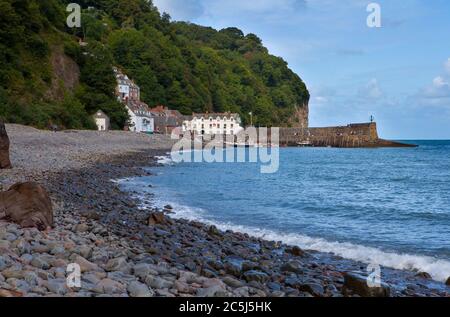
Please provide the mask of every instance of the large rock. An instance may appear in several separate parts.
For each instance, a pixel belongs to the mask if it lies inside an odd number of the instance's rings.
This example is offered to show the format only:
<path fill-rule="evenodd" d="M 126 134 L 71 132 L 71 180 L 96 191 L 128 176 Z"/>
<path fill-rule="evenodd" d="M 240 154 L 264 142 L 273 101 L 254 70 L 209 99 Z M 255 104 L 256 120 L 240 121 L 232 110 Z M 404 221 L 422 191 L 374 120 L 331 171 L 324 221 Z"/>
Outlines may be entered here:
<path fill-rule="evenodd" d="M 9 154 L 9 149 L 10 143 L 5 127 L 4 123 L 0 121 L 0 169 L 11 168 L 11 164 Z"/>
<path fill-rule="evenodd" d="M 343 292 L 346 296 L 349 290 L 351 293 L 356 294 L 363 297 L 390 297 L 390 288 L 387 284 L 383 283 L 378 287 L 370 287 L 367 278 L 356 273 L 347 273 L 344 277 L 344 281 Z"/>
<path fill-rule="evenodd" d="M 28 183 L 20 183 L 12 186 L 8 191 L 0 192 L 0 219 L 6 219 L 15 223 L 25 228 L 35 227 L 42 231 L 54 225 L 52 203 L 46 190 L 41 185 L 31 182 Z"/>
<path fill-rule="evenodd" d="M 148 220 L 148 224 L 149 226 L 162 225 L 170 223 L 170 222 L 166 216 L 161 212 L 156 212 L 151 214 Z"/>

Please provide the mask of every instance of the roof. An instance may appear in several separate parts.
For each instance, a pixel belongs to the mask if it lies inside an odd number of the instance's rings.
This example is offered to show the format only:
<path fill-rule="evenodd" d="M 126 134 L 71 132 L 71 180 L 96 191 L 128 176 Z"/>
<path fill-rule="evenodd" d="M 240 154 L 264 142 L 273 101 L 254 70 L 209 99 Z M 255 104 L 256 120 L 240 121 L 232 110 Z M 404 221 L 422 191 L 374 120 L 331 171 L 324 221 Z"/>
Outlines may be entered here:
<path fill-rule="evenodd" d="M 229 118 L 240 119 L 240 115 L 236 113 L 224 112 L 226 113 L 193 113 L 192 118 L 190 119 L 197 118 L 215 118 L 219 117 L 222 118 L 224 117 Z"/>
<path fill-rule="evenodd" d="M 118 68 L 114 67 L 113 66 L 113 70 L 116 76 L 117 82 L 121 85 L 127 85 L 134 88 L 139 89 L 139 86 L 136 85 L 133 80 L 132 80 L 125 74 L 121 72 Z"/>
<path fill-rule="evenodd" d="M 177 110 L 171 110 L 167 107 L 162 105 L 159 105 L 151 109 L 151 112 L 156 116 L 174 117 L 180 119 L 183 117 L 179 111 Z"/>
<path fill-rule="evenodd" d="M 102 110 L 98 110 L 93 116 L 95 117 L 93 118 L 98 118 L 109 119 L 109 118 Z"/>
<path fill-rule="evenodd" d="M 143 102 L 139 101 L 136 101 L 132 100 L 131 102 L 130 100 L 127 106 L 136 116 L 143 117 L 151 118 L 153 117 L 151 112 L 149 106 Z"/>

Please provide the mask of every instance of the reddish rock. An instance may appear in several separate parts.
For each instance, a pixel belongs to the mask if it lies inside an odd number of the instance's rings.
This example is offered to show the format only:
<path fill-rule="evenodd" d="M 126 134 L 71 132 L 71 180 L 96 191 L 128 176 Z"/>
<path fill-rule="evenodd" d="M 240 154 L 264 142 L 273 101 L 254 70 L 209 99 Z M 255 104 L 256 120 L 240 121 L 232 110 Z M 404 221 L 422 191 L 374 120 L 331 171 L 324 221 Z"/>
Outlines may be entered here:
<path fill-rule="evenodd" d="M 149 218 L 148 223 L 149 226 L 153 226 L 159 224 L 163 224 L 167 223 L 167 220 L 165 215 L 163 214 L 165 213 L 157 212 L 152 214 L 151 214 Z"/>
<path fill-rule="evenodd" d="M 2 169 L 11 168 L 11 164 L 9 155 L 9 151 L 10 143 L 4 123 L 0 121 L 0 169 Z"/>
<path fill-rule="evenodd" d="M 304 257 L 305 255 L 305 254 L 304 250 L 303 250 L 297 246 L 294 246 L 294 247 L 287 249 L 286 252 L 298 257 Z"/>
<path fill-rule="evenodd" d="M 16 223 L 25 228 L 35 227 L 41 230 L 45 230 L 50 227 L 53 227 L 53 212 L 51 200 L 46 190 L 40 185 L 36 183 L 31 182 L 27 183 L 20 183 L 12 186 L 8 191 L 0 192 L 0 219 L 4 218 L 12 222 Z"/>

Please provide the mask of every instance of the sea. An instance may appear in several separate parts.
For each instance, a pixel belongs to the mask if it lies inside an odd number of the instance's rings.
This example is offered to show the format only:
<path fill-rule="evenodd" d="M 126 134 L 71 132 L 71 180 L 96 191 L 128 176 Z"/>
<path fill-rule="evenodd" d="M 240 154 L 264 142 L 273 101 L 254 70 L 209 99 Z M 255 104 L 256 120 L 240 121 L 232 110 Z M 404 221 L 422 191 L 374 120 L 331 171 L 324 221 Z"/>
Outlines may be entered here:
<path fill-rule="evenodd" d="M 151 197 L 152 203 L 161 208 L 168 204 L 174 207 L 174 217 L 200 221 L 223 229 L 249 233 L 254 236 L 298 246 L 305 249 L 331 253 L 344 258 L 396 269 L 429 272 L 436 281 L 445 281 L 450 275 L 450 141 L 404 141 L 420 146 L 415 148 L 347 149 L 325 148 L 279 148 L 279 168 L 276 173 L 263 174 L 259 163 L 222 163 L 190 162 L 174 163 L 169 156 L 159 158 L 161 166 L 148 168 L 155 175 L 124 180 L 120 183 L 123 189 L 138 192 L 142 202 Z M 238 151 L 232 148 L 223 151 Z"/>

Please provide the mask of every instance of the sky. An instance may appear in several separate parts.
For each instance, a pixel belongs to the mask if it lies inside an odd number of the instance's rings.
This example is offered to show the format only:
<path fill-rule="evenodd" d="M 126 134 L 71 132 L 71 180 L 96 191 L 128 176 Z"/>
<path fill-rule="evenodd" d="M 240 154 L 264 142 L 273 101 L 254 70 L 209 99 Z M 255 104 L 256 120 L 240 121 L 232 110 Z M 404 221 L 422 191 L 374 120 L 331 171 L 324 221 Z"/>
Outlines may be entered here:
<path fill-rule="evenodd" d="M 450 1 L 444 0 L 274 0 L 153 0 L 160 11 L 169 13 L 173 20 L 182 20 L 219 29 L 232 26 L 240 28 L 246 33 L 255 33 L 261 38 L 271 54 L 282 57 L 305 82 L 311 94 L 310 109 L 310 126 L 330 126 L 369 121 L 371 115 L 375 116 L 381 137 L 391 139 L 450 139 Z M 373 2 L 378 3 L 381 10 L 381 28 L 368 28 L 367 19 L 371 12 L 367 12 L 367 5 Z"/>

